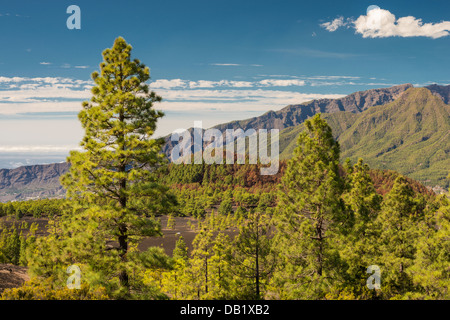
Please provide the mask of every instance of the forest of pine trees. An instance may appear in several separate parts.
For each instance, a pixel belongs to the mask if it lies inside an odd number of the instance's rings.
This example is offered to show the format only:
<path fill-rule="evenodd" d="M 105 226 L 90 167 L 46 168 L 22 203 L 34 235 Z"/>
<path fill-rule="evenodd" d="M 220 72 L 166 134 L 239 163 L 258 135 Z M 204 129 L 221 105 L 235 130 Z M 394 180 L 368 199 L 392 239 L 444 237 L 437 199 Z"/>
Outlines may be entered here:
<path fill-rule="evenodd" d="M 4 290 L 1 299 L 313 299 L 450 299 L 450 201 L 447 195 L 435 195 L 415 181 L 396 173 L 371 170 L 364 161 L 339 163 L 340 149 L 326 121 L 318 114 L 305 122 L 306 130 L 299 135 L 293 158 L 281 164 L 279 173 L 274 176 L 260 176 L 258 165 L 169 165 L 160 154 L 162 141 L 152 137 L 157 121 L 163 114 L 152 109 L 161 99 L 144 84 L 150 78 L 149 69 L 138 60 L 131 60 L 131 46 L 119 37 L 111 49 L 105 49 L 99 73 L 93 73 L 94 84 L 92 101 L 84 103 L 79 118 L 86 133 L 81 144 L 85 152 L 72 152 L 69 158 L 71 169 L 61 180 L 68 192 L 65 200 L 41 200 L 0 204 L 0 216 L 13 217 L 18 223 L 0 226 L 0 262 L 26 266 L 32 279 L 19 288 Z M 192 225 L 195 236 L 190 249 L 184 238 L 179 236 L 172 254 L 167 254 L 162 248 L 152 247 L 142 252 L 137 246 L 143 238 L 162 236 L 161 228 L 176 229 L 174 217 L 191 217 L 197 222 Z M 45 217 L 48 221 L 46 235 L 36 235 L 37 226 L 20 225 L 23 216 Z M 77 265 L 81 270 L 81 289 L 67 289 L 67 267 Z M 369 265 L 380 269 L 381 286 L 378 290 L 367 287 Z M 157 218 L 169 214 L 167 226 L 162 226 Z"/>

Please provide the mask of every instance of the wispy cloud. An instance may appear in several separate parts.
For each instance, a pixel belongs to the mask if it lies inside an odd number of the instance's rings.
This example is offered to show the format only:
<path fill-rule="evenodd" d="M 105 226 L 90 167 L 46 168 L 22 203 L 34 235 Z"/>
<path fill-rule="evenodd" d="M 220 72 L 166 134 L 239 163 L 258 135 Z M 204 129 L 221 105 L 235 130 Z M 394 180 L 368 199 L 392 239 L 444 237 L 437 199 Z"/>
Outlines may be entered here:
<path fill-rule="evenodd" d="M 306 77 L 307 79 L 314 80 L 329 80 L 348 79 L 352 79 L 354 80 L 362 78 L 359 76 L 353 76 L 337 75 L 339 76 L 333 75 L 323 75 L 321 76 L 312 76 Z"/>
<path fill-rule="evenodd" d="M 212 63 L 209 65 L 216 66 L 242 66 L 241 64 L 229 63 Z"/>
<path fill-rule="evenodd" d="M 166 89 L 175 88 L 183 88 L 187 87 L 187 82 L 186 80 L 178 79 L 159 79 L 157 80 L 152 82 L 151 85 L 152 88 L 162 88 Z"/>
<path fill-rule="evenodd" d="M 2 145 L 0 148 L 0 153 L 65 153 L 71 150 L 81 150 L 81 147 L 74 145 Z"/>
<path fill-rule="evenodd" d="M 217 81 L 207 80 L 159 79 L 150 83 L 150 88 L 155 91 L 164 98 L 163 102 L 155 107 L 162 110 L 177 111 L 201 111 L 214 109 L 224 111 L 255 111 L 259 112 L 279 109 L 289 104 L 298 104 L 309 100 L 325 98 L 338 98 L 344 96 L 340 94 L 326 93 L 313 93 L 315 87 L 354 85 L 379 86 L 389 83 L 376 83 L 375 79 L 362 78 L 356 75 L 313 75 L 307 76 L 271 75 L 262 75 L 262 78 L 251 81 L 221 80 Z M 82 80 L 59 77 L 0 77 L 0 114 L 7 115 L 14 115 L 30 113 L 75 113 L 81 111 L 81 102 L 88 99 L 92 96 L 91 89 L 94 84 L 91 80 Z"/>
<path fill-rule="evenodd" d="M 25 15 L 18 14 L 4 13 L 0 13 L 0 17 L 16 17 L 25 18 L 29 18 L 29 16 Z"/>
<path fill-rule="evenodd" d="M 260 74 L 255 77 L 256 78 L 267 77 L 284 78 L 293 78 L 297 79 L 301 77 L 299 76 L 294 75 L 278 74 Z"/>
<path fill-rule="evenodd" d="M 27 82 L 45 84 L 71 84 L 79 86 L 84 85 L 93 84 L 93 81 L 89 80 L 79 80 L 70 78 L 58 77 L 36 77 L 32 78 L 28 77 L 8 77 L 0 76 L 0 85 L 3 83 L 13 83 L 11 82 L 18 83 Z"/>
<path fill-rule="evenodd" d="M 170 80 L 166 79 L 160 79 L 162 80 L 157 80 L 151 83 L 152 88 L 170 89 L 177 88 L 192 88 L 190 89 L 199 88 L 239 88 L 262 87 L 276 87 L 297 86 L 301 86 L 305 85 L 305 81 L 294 79 L 265 79 L 257 81 L 241 81 L 227 80 L 213 81 L 205 80 L 193 81 L 178 79 L 174 79 Z"/>
<path fill-rule="evenodd" d="M 187 82 L 189 88 L 204 88 L 225 87 L 240 88 L 249 87 L 253 87 L 255 83 L 248 81 L 236 81 L 230 80 L 210 81 L 201 80 L 197 81 L 191 81 Z"/>
<path fill-rule="evenodd" d="M 90 90 L 94 82 L 69 78 L 53 77 L 37 77 L 33 78 L 23 77 L 0 77 L 0 114 L 14 114 L 34 112 L 43 112 L 80 111 L 80 102 L 89 98 L 91 94 Z"/>
<path fill-rule="evenodd" d="M 331 58 L 344 59 L 357 57 L 362 55 L 359 54 L 340 52 L 329 51 L 325 51 L 314 49 L 308 48 L 286 49 L 280 48 L 282 49 L 271 49 L 267 51 L 285 53 L 289 54 L 307 56 L 317 58 Z"/>
<path fill-rule="evenodd" d="M 73 66 L 73 68 L 80 69 L 87 69 L 90 67 L 86 65 L 75 65 L 77 66 Z M 60 67 L 64 69 L 67 69 L 72 68 L 72 65 L 67 63 L 65 63 L 60 66 Z M 38 64 L 43 65 L 52 65 L 52 63 L 50 62 L 41 62 Z"/>
<path fill-rule="evenodd" d="M 165 110 L 209 110 L 214 109 L 226 111 L 265 111 L 276 108 L 280 108 L 288 104 L 294 104 L 317 98 L 336 98 L 342 95 L 328 94 L 303 93 L 286 90 L 292 86 L 304 86 L 307 81 L 296 79 L 271 79 L 267 78 L 256 81 L 242 81 L 226 80 L 214 81 L 206 80 L 160 79 L 150 83 L 150 87 L 164 98 L 164 102 L 156 107 Z M 0 114 L 9 115 L 31 113 L 43 113 L 78 112 L 81 108 L 81 102 L 90 98 L 93 82 L 89 81 L 66 78 L 43 77 L 39 78 L 15 77 L 0 77 Z"/>
<path fill-rule="evenodd" d="M 161 104 L 161 109 L 173 111 L 200 110 L 211 110 L 211 108 L 222 111 L 258 111 L 277 110 L 289 104 L 299 104 L 306 101 L 324 98 L 339 98 L 343 96 L 339 94 L 322 94 L 275 90 L 265 90 L 260 88 L 249 90 L 161 90 L 157 92 L 165 98 Z"/>
<path fill-rule="evenodd" d="M 443 21 L 436 23 L 424 23 L 421 18 L 417 18 L 412 16 L 408 16 L 397 18 L 389 11 L 378 7 L 368 11 L 366 15 L 361 15 L 355 20 L 349 18 L 345 19 L 341 16 L 331 21 L 319 25 L 330 32 L 334 32 L 338 29 L 345 26 L 354 28 L 356 34 L 361 34 L 363 38 L 375 38 L 398 37 L 427 37 L 435 39 L 450 35 L 450 21 Z"/>
<path fill-rule="evenodd" d="M 277 86 L 281 87 L 288 86 L 303 86 L 307 83 L 303 80 L 293 79 L 281 80 L 283 79 L 267 79 L 259 81 L 259 85 L 260 84 L 264 86 Z"/>
<path fill-rule="evenodd" d="M 246 64 L 228 63 L 211 63 L 208 65 L 215 66 L 225 66 L 225 67 L 229 66 L 236 67 L 242 66 L 259 67 L 263 67 L 263 65 L 259 64 Z"/>
<path fill-rule="evenodd" d="M 328 31 L 333 32 L 337 30 L 339 28 L 344 26 L 348 26 L 352 21 L 348 17 L 345 21 L 343 16 L 340 16 L 329 22 L 326 22 L 319 25 L 324 28 Z"/>

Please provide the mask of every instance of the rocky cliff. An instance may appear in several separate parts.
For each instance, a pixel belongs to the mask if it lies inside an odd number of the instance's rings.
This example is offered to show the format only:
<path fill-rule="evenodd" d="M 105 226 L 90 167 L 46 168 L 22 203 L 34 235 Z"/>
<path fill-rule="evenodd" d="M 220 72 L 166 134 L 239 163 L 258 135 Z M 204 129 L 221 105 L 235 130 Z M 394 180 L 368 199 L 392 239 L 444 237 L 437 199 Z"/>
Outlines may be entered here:
<path fill-rule="evenodd" d="M 0 169 L 0 202 L 4 202 L 14 200 L 23 200 L 37 198 L 60 197 L 64 195 L 64 191 L 59 182 L 59 177 L 67 171 L 70 166 L 66 163 L 54 163 L 56 164 L 26 166 L 13 169 Z"/>

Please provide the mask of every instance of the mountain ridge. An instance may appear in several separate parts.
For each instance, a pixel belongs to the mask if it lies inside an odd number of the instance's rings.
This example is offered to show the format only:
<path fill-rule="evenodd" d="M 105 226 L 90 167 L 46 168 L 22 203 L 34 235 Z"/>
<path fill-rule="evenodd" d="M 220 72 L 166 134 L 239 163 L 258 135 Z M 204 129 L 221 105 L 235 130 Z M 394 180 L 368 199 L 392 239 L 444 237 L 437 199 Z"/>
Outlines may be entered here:
<path fill-rule="evenodd" d="M 341 111 L 346 111 L 354 113 L 359 113 L 371 107 L 388 103 L 393 101 L 402 95 L 405 91 L 414 86 L 408 83 L 386 88 L 378 88 L 355 92 L 341 98 L 333 99 L 321 99 L 308 101 L 301 104 L 289 105 L 277 111 L 270 110 L 262 115 L 248 119 L 232 121 L 212 127 L 223 132 L 227 129 L 242 129 L 245 131 L 249 129 L 259 130 L 260 129 L 276 129 L 281 130 L 287 127 L 292 127 L 300 124 L 317 113 L 331 113 Z M 162 150 L 169 159 L 173 148 L 176 142 L 171 141 L 171 135 L 163 137 L 165 142 Z M 188 129 L 192 136 L 192 128 Z"/>
<path fill-rule="evenodd" d="M 57 197 L 62 197 L 65 193 L 59 181 L 59 177 L 69 170 L 69 163 L 63 162 L 61 163 L 57 163 L 45 165 L 40 165 L 24 166 L 13 169 L 0 169 L 0 202 L 10 201 L 18 199 L 25 199 Z"/>
<path fill-rule="evenodd" d="M 433 94 L 442 99 L 445 104 L 450 104 L 450 85 L 445 86 L 434 84 L 424 87 L 428 89 L 429 89 Z"/>
<path fill-rule="evenodd" d="M 442 187 L 449 187 L 446 178 L 450 169 L 450 105 L 444 103 L 443 99 L 437 96 L 427 88 L 410 88 L 398 99 L 388 104 L 376 106 L 358 114 L 351 114 L 347 112 L 340 112 L 329 114 L 323 114 L 333 131 L 334 138 L 341 144 L 341 161 L 348 157 L 355 163 L 361 156 L 372 168 L 395 170 L 432 187 L 438 185 Z M 303 128 L 299 126 L 284 129 L 280 134 L 280 159 L 289 159 L 296 144 L 296 138 Z"/>
<path fill-rule="evenodd" d="M 277 111 L 269 111 L 259 117 L 278 115 L 282 115 L 286 114 L 285 118 L 285 123 L 282 124 L 274 120 L 272 125 L 266 125 L 265 129 L 281 129 L 301 123 L 308 117 L 312 116 L 317 113 L 331 113 L 341 111 L 348 111 L 354 113 L 361 112 L 373 106 L 384 104 L 395 100 L 408 89 L 412 87 L 412 84 L 403 84 L 387 88 L 370 89 L 353 93 L 341 98 L 333 99 L 322 99 L 314 100 L 295 105 L 289 105 Z M 249 128 L 260 129 L 260 126 L 252 127 L 248 125 L 255 122 L 249 121 L 244 128 L 241 124 L 240 128 L 245 130 Z M 216 126 L 214 127 L 220 129 L 228 124 L 226 124 Z M 245 123 L 245 119 L 236 123 Z"/>
<path fill-rule="evenodd" d="M 402 147 L 396 147 L 388 150 L 390 146 L 376 147 L 368 141 L 355 143 L 353 134 L 348 133 L 354 125 L 359 125 L 360 115 L 368 111 L 368 114 L 375 113 L 384 108 L 393 108 L 388 105 L 396 102 L 400 108 L 403 95 L 411 89 L 423 89 L 416 92 L 424 92 L 427 100 L 433 100 L 433 104 L 436 108 L 441 104 L 448 106 L 450 91 L 450 86 L 431 85 L 423 88 L 414 88 L 410 83 L 389 88 L 372 89 L 356 92 L 340 99 L 327 99 L 315 100 L 296 105 L 289 105 L 278 111 L 269 111 L 259 117 L 221 124 L 214 127 L 223 130 L 228 128 L 248 130 L 250 123 L 256 124 L 260 128 L 270 128 L 262 119 L 269 119 L 268 124 L 285 119 L 276 125 L 280 129 L 280 158 L 285 160 L 293 149 L 302 123 L 315 112 L 325 110 L 334 112 L 324 113 L 324 117 L 332 127 L 334 136 L 342 145 L 342 155 L 354 158 L 361 155 L 374 168 L 395 170 L 395 168 L 383 167 L 382 162 L 372 162 L 371 147 L 378 155 L 378 160 L 390 154 L 401 151 Z M 0 202 L 22 199 L 46 197 L 60 197 L 64 195 L 64 191 L 59 182 L 59 177 L 67 171 L 70 166 L 66 163 L 55 163 L 57 164 L 28 166 L 11 169 L 0 169 Z M 444 161 L 449 161 L 450 148 L 445 143 L 443 148 L 434 151 L 436 158 L 444 157 Z M 166 143 L 163 149 L 164 153 L 169 156 L 173 144 Z M 450 122 L 448 113 L 440 116 L 448 122 L 440 122 L 441 126 Z M 416 119 L 418 123 L 420 117 L 426 118 L 426 113 L 418 115 L 419 110 L 415 110 Z M 429 143 L 433 142 L 430 137 L 424 135 L 416 139 L 423 139 Z M 444 162 L 443 167 L 450 168 L 450 163 Z M 424 181 L 423 177 L 416 178 L 413 173 L 412 177 L 420 181 Z M 165 136 L 166 142 L 170 141 L 170 136 Z M 363 146 L 370 146 L 369 150 L 365 150 Z M 429 169 L 432 175 L 437 174 Z M 445 135 L 440 139 L 445 141 Z M 418 106 L 411 105 L 411 109 Z M 418 162 L 421 167 L 424 163 Z"/>

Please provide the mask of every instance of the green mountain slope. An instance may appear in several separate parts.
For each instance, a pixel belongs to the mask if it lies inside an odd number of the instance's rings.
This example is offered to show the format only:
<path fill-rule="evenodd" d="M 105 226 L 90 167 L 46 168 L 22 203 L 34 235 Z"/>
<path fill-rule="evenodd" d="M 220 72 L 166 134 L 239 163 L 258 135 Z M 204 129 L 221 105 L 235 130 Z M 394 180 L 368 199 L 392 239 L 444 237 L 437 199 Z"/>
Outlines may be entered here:
<path fill-rule="evenodd" d="M 328 123 L 332 129 L 334 138 L 338 140 L 342 133 L 349 129 L 356 120 L 361 115 L 356 113 L 346 112 L 337 112 L 332 114 L 323 114 L 323 117 Z M 303 124 L 293 127 L 289 127 L 281 131 L 279 140 L 280 146 L 280 159 L 282 160 L 289 159 L 293 153 L 296 146 L 298 136 L 300 132 L 304 130 Z"/>
<path fill-rule="evenodd" d="M 358 114 L 340 112 L 324 115 L 332 129 L 336 139 L 340 142 L 342 159 L 350 158 L 354 163 L 360 156 L 373 168 L 394 170 L 420 181 L 426 185 L 431 186 L 439 185 L 443 187 L 448 187 L 448 181 L 445 179 L 450 170 L 450 105 L 445 104 L 442 99 L 434 95 L 427 88 L 410 88 L 403 95 L 393 102 L 380 106 L 376 106 Z M 282 159 L 289 158 L 295 146 L 297 136 L 304 126 L 300 125 L 296 127 L 284 129 L 280 135 L 280 150 Z"/>
<path fill-rule="evenodd" d="M 269 111 L 260 116 L 244 120 L 233 121 L 215 126 L 213 127 L 223 132 L 227 129 L 241 129 L 245 130 L 252 129 L 256 130 L 263 129 L 277 129 L 282 130 L 286 128 L 298 126 L 308 118 L 317 113 L 332 113 L 342 111 L 354 113 L 359 113 L 374 106 L 381 105 L 394 101 L 410 88 L 414 86 L 410 84 L 404 84 L 386 88 L 379 88 L 356 92 L 344 97 L 336 99 L 324 99 L 314 100 L 295 105 L 289 105 L 277 111 Z M 166 154 L 169 159 L 173 148 L 176 143 L 171 141 L 171 135 L 164 136 L 165 143 L 162 151 Z M 189 130 L 192 135 L 192 127 Z"/>

